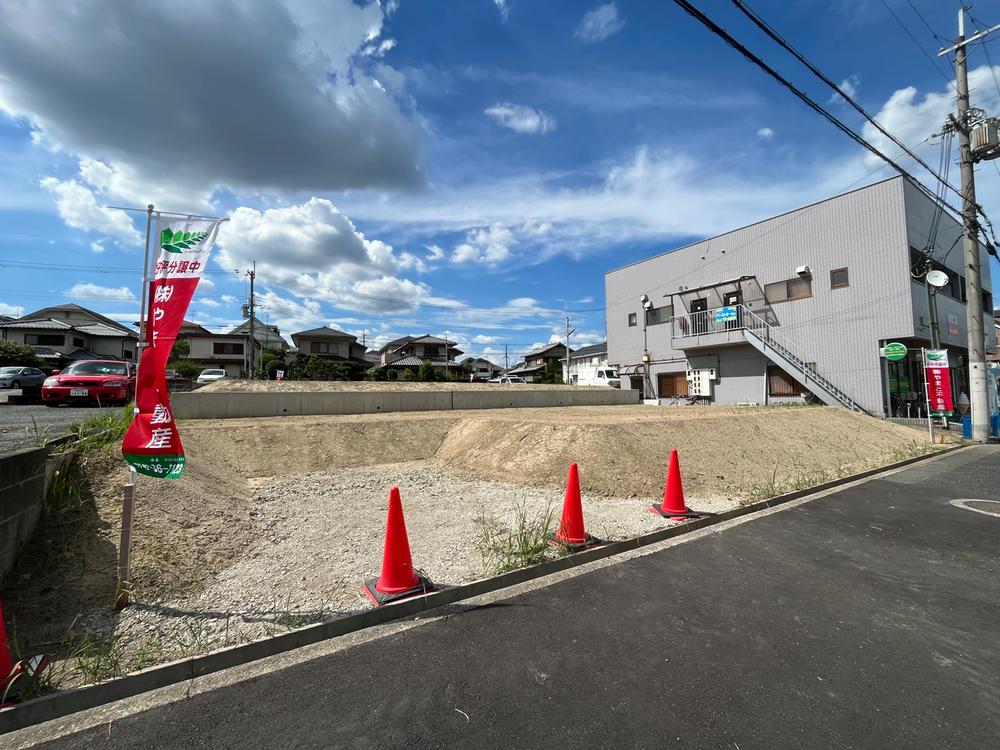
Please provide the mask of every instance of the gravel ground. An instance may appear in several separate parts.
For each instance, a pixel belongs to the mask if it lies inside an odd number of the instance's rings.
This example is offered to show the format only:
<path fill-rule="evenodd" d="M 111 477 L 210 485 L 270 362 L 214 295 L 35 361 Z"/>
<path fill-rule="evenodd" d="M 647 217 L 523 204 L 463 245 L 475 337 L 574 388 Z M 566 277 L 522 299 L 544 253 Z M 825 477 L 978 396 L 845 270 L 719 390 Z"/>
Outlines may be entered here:
<path fill-rule="evenodd" d="M 433 462 L 419 461 L 253 481 L 253 514 L 261 539 L 241 559 L 214 578 L 200 594 L 185 599 L 129 607 L 118 620 L 108 612 L 94 614 L 87 626 L 91 632 L 112 629 L 125 639 L 130 660 L 156 653 L 159 661 L 232 645 L 370 606 L 360 587 L 363 580 L 379 575 L 388 493 L 392 485 L 400 486 L 414 565 L 438 583 L 455 585 L 488 576 L 477 543 L 478 520 L 485 514 L 511 523 L 515 508 L 522 505 L 531 519 L 552 511 L 557 524 L 563 498 L 561 493 L 476 478 Z M 594 497 L 586 495 L 586 476 L 581 477 L 587 531 L 606 540 L 620 539 L 654 531 L 669 523 L 648 512 L 651 499 Z M 736 504 L 720 498 L 689 498 L 689 506 L 719 512 Z"/>
<path fill-rule="evenodd" d="M 98 415 L 103 411 L 113 410 L 121 407 L 108 407 L 102 408 L 87 406 L 80 407 L 64 406 L 53 408 L 42 405 L 19 405 L 0 403 L 0 453 L 38 445 L 39 436 L 57 437 L 65 433 L 64 429 L 69 423 L 83 421 Z"/>
<path fill-rule="evenodd" d="M 198 392 L 312 392 L 341 391 L 357 392 L 376 391 L 388 392 L 405 391 L 471 391 L 484 390 L 488 391 L 525 389 L 538 390 L 551 389 L 596 390 L 607 390 L 607 386 L 568 386 L 564 384 L 543 384 L 537 383 L 523 384 L 471 383 L 464 381 L 442 382 L 392 381 L 255 381 L 234 378 L 221 380 L 198 388 Z"/>

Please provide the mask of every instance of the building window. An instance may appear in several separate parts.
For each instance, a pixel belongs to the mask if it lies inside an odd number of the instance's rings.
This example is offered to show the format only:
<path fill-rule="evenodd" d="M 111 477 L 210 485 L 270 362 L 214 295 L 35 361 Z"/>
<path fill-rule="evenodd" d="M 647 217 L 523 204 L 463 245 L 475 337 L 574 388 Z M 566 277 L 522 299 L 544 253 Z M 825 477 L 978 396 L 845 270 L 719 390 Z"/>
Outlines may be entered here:
<path fill-rule="evenodd" d="M 25 334 L 24 339 L 26 345 L 51 346 L 65 346 L 65 336 L 54 334 Z"/>
<path fill-rule="evenodd" d="M 673 316 L 673 309 L 671 305 L 665 307 L 649 309 L 645 310 L 646 318 L 646 322 L 647 326 L 657 325 L 669 322 Z"/>
<path fill-rule="evenodd" d="M 843 268 L 839 269 L 831 270 L 831 289 L 849 287 L 849 276 L 847 268 Z"/>
<path fill-rule="evenodd" d="M 633 327 L 637 325 L 637 313 L 628 313 L 628 326 Z"/>
<path fill-rule="evenodd" d="M 765 285 L 764 292 L 766 301 L 771 304 L 810 298 L 812 298 L 811 279 L 799 277 Z"/>
<path fill-rule="evenodd" d="M 330 346 L 329 342 L 314 342 L 316 341 L 310 343 L 310 352 L 314 354 L 329 354 L 330 352 L 329 346 Z"/>
<path fill-rule="evenodd" d="M 133 352 L 129 350 L 123 350 L 123 355 L 126 360 L 132 360 L 133 358 Z"/>
<path fill-rule="evenodd" d="M 83 338 L 75 337 L 72 339 L 74 347 L 83 348 L 84 346 L 84 342 Z"/>
<path fill-rule="evenodd" d="M 983 290 L 982 293 L 983 307 L 983 311 L 989 313 L 993 313 L 993 298 L 991 292 L 987 290 Z"/>
<path fill-rule="evenodd" d="M 242 355 L 244 352 L 244 347 L 243 343 L 213 342 L 213 354 L 218 355 Z"/>

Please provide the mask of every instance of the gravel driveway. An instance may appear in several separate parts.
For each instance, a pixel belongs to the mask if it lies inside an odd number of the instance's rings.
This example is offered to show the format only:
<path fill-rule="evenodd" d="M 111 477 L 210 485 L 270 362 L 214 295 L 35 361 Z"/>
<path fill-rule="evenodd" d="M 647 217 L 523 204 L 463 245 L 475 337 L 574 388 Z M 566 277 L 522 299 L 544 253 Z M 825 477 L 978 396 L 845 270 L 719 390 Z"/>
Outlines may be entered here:
<path fill-rule="evenodd" d="M 105 411 L 117 409 L 121 407 L 76 407 L 62 406 L 53 408 L 42 405 L 12 405 L 0 401 L 0 454 L 22 448 L 33 447 L 39 443 L 39 436 L 51 438 L 65 434 L 65 427 L 70 423 L 84 421 Z"/>

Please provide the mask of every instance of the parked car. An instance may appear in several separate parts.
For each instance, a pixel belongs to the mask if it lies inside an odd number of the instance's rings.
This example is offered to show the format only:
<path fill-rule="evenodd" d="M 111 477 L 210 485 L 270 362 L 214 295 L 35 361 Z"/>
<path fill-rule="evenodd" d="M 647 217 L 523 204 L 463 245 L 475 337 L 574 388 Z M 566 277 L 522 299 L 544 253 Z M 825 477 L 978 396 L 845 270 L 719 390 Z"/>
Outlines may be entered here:
<path fill-rule="evenodd" d="M 573 385 L 606 386 L 616 388 L 621 388 L 620 378 L 615 368 L 581 368 L 581 372 L 576 378 Z"/>
<path fill-rule="evenodd" d="M 129 363 L 115 360 L 81 360 L 71 364 L 63 371 L 55 370 L 52 375 L 44 380 L 42 388 L 42 400 L 45 405 L 53 407 L 63 403 L 109 403 L 126 404 L 133 398 L 135 387 L 135 372 Z"/>
<path fill-rule="evenodd" d="M 44 374 L 41 370 L 31 367 L 2 367 L 0 370 L 0 388 L 25 389 L 36 388 L 42 385 L 45 378 Z"/>
<path fill-rule="evenodd" d="M 196 382 L 200 385 L 203 385 L 216 382 L 227 377 L 226 371 L 223 369 L 204 369 L 199 375 Z"/>
<path fill-rule="evenodd" d="M 522 378 L 518 376 L 500 376 L 486 381 L 490 383 L 511 384 L 526 384 L 526 381 Z"/>

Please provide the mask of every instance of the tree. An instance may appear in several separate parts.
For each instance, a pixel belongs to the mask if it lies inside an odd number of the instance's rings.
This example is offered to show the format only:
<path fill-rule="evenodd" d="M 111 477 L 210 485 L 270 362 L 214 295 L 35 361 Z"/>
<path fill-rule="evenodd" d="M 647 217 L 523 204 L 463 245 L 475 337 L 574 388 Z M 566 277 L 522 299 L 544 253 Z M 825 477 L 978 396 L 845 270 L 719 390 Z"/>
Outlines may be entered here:
<path fill-rule="evenodd" d="M 197 378 L 203 368 L 198 363 L 188 360 L 179 359 L 168 363 L 167 369 L 175 370 L 183 377 L 187 379 L 193 379 Z"/>
<path fill-rule="evenodd" d="M 190 356 L 190 341 L 185 338 L 177 338 L 174 343 L 171 354 L 171 359 L 183 360 Z"/>
<path fill-rule="evenodd" d="M 42 367 L 44 365 L 30 346 L 19 344 L 15 342 L 7 340 L 0 340 L 0 366 Z"/>
<path fill-rule="evenodd" d="M 545 363 L 544 370 L 541 380 L 542 383 L 553 384 L 562 384 L 563 382 L 561 364 L 550 360 Z"/>
<path fill-rule="evenodd" d="M 407 381 L 412 381 L 416 379 L 416 374 L 411 368 L 405 368 L 400 375 L 400 380 Z"/>
<path fill-rule="evenodd" d="M 417 379 L 424 382 L 431 382 L 436 380 L 436 372 L 430 360 L 426 359 L 422 361 L 417 373 Z"/>

